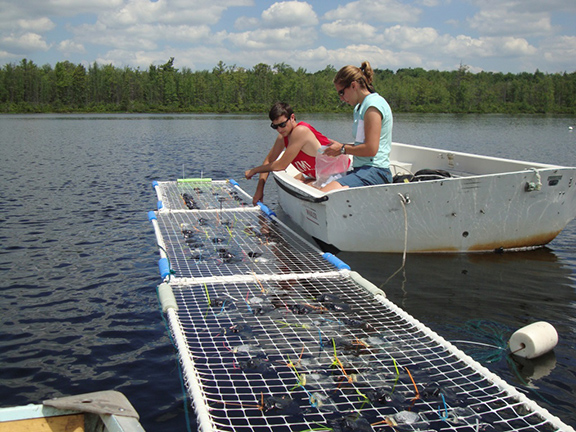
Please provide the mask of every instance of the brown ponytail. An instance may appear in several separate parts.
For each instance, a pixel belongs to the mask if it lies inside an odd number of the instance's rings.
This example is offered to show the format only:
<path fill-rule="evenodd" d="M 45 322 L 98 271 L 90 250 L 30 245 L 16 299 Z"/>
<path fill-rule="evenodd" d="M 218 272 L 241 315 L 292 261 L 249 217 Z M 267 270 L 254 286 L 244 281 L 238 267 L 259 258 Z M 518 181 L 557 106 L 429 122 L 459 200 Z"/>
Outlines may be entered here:
<path fill-rule="evenodd" d="M 354 81 L 358 82 L 363 87 L 372 93 L 374 92 L 374 88 L 372 84 L 374 73 L 373 69 L 368 61 L 363 61 L 360 68 L 350 65 L 345 66 L 339 70 L 334 78 L 333 82 L 344 87 L 348 86 Z"/>

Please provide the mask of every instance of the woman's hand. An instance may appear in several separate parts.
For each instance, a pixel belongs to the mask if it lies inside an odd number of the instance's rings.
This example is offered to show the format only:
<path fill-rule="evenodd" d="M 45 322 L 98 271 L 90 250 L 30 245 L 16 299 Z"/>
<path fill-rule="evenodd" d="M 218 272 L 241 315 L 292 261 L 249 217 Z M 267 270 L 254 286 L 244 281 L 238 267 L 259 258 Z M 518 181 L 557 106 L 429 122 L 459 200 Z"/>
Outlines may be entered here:
<path fill-rule="evenodd" d="M 340 155 L 341 154 L 341 150 L 344 144 L 341 143 L 337 141 L 330 139 L 330 145 L 325 149 L 324 154 L 328 156 L 335 157 Z"/>
<path fill-rule="evenodd" d="M 249 180 L 255 175 L 255 174 L 251 168 L 250 170 L 246 170 L 245 173 L 245 178 Z"/>

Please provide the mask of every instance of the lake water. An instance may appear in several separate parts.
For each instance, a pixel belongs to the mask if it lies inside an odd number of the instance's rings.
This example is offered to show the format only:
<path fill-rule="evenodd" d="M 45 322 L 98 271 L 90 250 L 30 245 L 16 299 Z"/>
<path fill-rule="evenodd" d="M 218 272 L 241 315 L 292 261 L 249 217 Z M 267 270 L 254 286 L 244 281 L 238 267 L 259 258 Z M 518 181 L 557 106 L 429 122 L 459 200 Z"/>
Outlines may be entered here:
<path fill-rule="evenodd" d="M 187 417 L 178 364 L 158 307 L 155 287 L 160 282 L 156 264 L 158 258 L 154 235 L 146 214 L 156 206 L 151 181 L 203 175 L 217 179 L 234 178 L 251 194 L 256 183 L 242 179 L 244 169 L 260 164 L 275 137 L 266 116 L 241 115 L 0 115 L 0 338 L 0 406 L 25 404 L 59 396 L 111 389 L 123 391 L 141 414 L 141 422 L 147 431 L 183 431 L 194 428 L 192 413 Z M 339 257 L 385 291 L 389 298 L 569 424 L 576 425 L 576 223 L 572 222 L 547 248 L 529 252 L 479 255 L 408 255 L 405 269 L 389 279 L 401 266 L 402 256 L 389 254 L 341 253 Z M 576 119 L 563 117 L 483 115 L 395 115 L 394 141 L 525 160 L 570 165 L 576 165 L 576 132 L 568 129 Z M 555 325 L 560 341 L 554 352 L 540 360 L 518 364 L 508 360 L 502 349 L 513 331 L 540 319 Z M 347 115 L 301 115 L 330 137 L 344 141 L 351 140 L 351 114 Z M 264 201 L 279 213 L 275 185 L 269 183 Z"/>

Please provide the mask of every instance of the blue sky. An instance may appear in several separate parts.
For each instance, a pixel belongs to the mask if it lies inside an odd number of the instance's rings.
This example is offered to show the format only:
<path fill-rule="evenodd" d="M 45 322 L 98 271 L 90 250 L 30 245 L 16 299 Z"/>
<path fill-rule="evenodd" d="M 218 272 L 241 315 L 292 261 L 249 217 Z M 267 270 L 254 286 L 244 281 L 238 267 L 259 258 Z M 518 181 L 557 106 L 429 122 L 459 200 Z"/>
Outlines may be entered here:
<path fill-rule="evenodd" d="M 260 62 L 271 66 L 280 63 L 314 72 L 331 65 L 337 68 L 347 64 L 358 64 L 367 59 L 374 68 L 394 70 L 419 67 L 429 70 L 455 70 L 462 64 L 468 66 L 472 72 L 485 71 L 520 73 L 538 70 L 551 73 L 576 71 L 576 0 L 355 0 L 264 1 L 253 0 L 0 0 L 0 64 L 17 63 L 25 57 L 39 65 L 67 60 L 87 65 L 94 62 L 145 69 L 151 64 L 163 64 L 171 57 L 175 57 L 175 67 L 209 71 L 221 61 L 228 66 L 251 68 Z"/>

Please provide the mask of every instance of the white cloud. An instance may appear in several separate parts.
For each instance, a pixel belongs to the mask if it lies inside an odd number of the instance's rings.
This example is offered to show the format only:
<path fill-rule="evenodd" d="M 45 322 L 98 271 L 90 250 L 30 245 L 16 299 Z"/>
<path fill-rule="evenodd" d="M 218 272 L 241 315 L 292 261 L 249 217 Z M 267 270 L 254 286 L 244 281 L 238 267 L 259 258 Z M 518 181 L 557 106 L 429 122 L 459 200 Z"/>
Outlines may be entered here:
<path fill-rule="evenodd" d="M 168 59 L 165 54 L 153 51 L 139 51 L 115 49 L 110 51 L 103 56 L 97 58 L 95 61 L 100 64 L 111 64 L 118 67 L 129 65 L 136 67 L 147 68 L 151 64 L 164 64 Z"/>
<path fill-rule="evenodd" d="M 122 4 L 124 0 L 99 0 L 95 1 L 77 0 L 36 0 L 32 3 L 48 3 L 48 5 L 60 10 L 74 10 L 76 14 L 79 10 L 86 11 L 90 11 L 106 9 L 112 7 L 116 7 Z"/>
<path fill-rule="evenodd" d="M 36 33 L 43 33 L 55 29 L 54 17 L 73 17 L 79 14 L 98 14 L 109 10 L 112 8 L 121 6 L 124 0 L 101 0 L 97 1 L 75 0 L 0 0 L 0 32 L 5 31 L 30 31 Z"/>
<path fill-rule="evenodd" d="M 94 25 L 83 25 L 73 29 L 75 36 L 75 41 L 87 44 L 93 44 L 111 47 L 115 49 L 153 50 L 157 49 L 157 43 L 155 27 L 146 24 L 138 26 L 133 26 L 124 30 L 110 29 L 101 23 L 97 23 Z"/>
<path fill-rule="evenodd" d="M 337 20 L 332 22 L 324 24 L 321 27 L 322 32 L 327 35 L 334 38 L 341 38 L 354 41 L 358 41 L 369 40 L 373 38 L 377 35 L 377 29 L 370 24 L 353 21 Z"/>
<path fill-rule="evenodd" d="M 65 55 L 69 55 L 75 53 L 85 53 L 86 51 L 85 47 L 81 44 L 75 42 L 71 40 L 62 40 L 58 45 L 58 50 L 65 54 Z"/>
<path fill-rule="evenodd" d="M 175 24 L 198 25 L 211 25 L 217 23 L 220 19 L 227 6 L 225 2 L 214 1 L 209 3 L 195 4 L 200 2 L 192 2 L 184 3 L 173 0 L 159 0 L 154 2 L 149 0 L 128 0 L 128 2 L 120 8 L 107 11 L 99 16 L 99 20 L 107 26 L 114 28 L 119 28 L 140 23 L 154 23 Z"/>
<path fill-rule="evenodd" d="M 185 49 L 168 47 L 164 50 L 123 50 L 119 49 L 111 50 L 96 60 L 100 64 L 112 64 L 116 66 L 124 66 L 139 67 L 146 70 L 151 64 L 159 65 L 164 63 L 171 57 L 175 57 L 175 67 L 180 69 L 184 67 L 200 70 L 205 69 L 204 65 L 211 65 L 209 69 L 213 68 L 220 60 L 226 59 L 225 63 L 229 65 L 237 62 L 241 64 L 244 54 L 238 51 L 233 53 L 222 47 L 211 47 L 201 44 Z M 258 63 L 257 58 L 253 57 L 256 65 Z"/>
<path fill-rule="evenodd" d="M 552 26 L 550 16 L 546 13 L 518 12 L 512 13 L 507 9 L 506 5 L 498 5 L 494 8 L 484 9 L 468 20 L 470 27 L 485 35 L 543 35 L 550 34 L 552 30 Z"/>
<path fill-rule="evenodd" d="M 576 13 L 576 3 L 572 0 L 548 0 L 544 1 L 540 0 L 474 0 L 473 2 L 481 9 L 485 8 L 490 9 L 497 9 L 506 10 L 512 13 L 551 13 L 551 11 L 561 11 L 571 13 Z"/>
<path fill-rule="evenodd" d="M 327 65 L 332 62 L 330 51 L 323 46 L 312 49 L 299 51 L 295 53 L 294 58 L 300 61 L 304 64 L 313 64 L 319 61 L 323 64 Z"/>
<path fill-rule="evenodd" d="M 493 45 L 494 49 L 493 51 L 495 56 L 510 57 L 531 56 L 536 54 L 538 50 L 526 40 L 522 38 L 510 37 L 503 37 L 499 38 L 486 38 L 487 42 Z"/>
<path fill-rule="evenodd" d="M 345 20 L 352 19 L 361 21 L 382 22 L 417 22 L 422 11 L 415 7 L 408 5 L 396 0 L 358 0 L 346 4 L 326 13 L 323 19 L 330 20 Z"/>
<path fill-rule="evenodd" d="M 77 0 L 26 0 L 18 3 L 9 9 L 14 10 L 25 16 L 52 16 L 65 17 L 74 16 L 80 14 L 97 14 L 115 8 L 122 6 L 125 0 L 99 0 L 95 1 Z M 16 3 L 10 0 L 7 0 L 7 2 Z"/>
<path fill-rule="evenodd" d="M 151 2 L 147 0 L 130 0 L 125 6 L 119 9 L 114 9 L 106 12 L 99 16 L 99 21 L 107 27 L 120 28 L 133 25 L 137 23 L 149 23 L 158 21 L 165 9 L 165 0 L 161 0 L 156 2 Z"/>
<path fill-rule="evenodd" d="M 262 13 L 262 21 L 266 27 L 271 28 L 296 27 L 304 27 L 318 25 L 318 18 L 311 5 L 305 2 L 295 1 L 285 1 L 281 2 L 275 3 Z"/>
<path fill-rule="evenodd" d="M 22 30 L 26 31 L 30 31 L 38 33 L 43 33 L 54 29 L 56 25 L 53 21 L 46 17 L 42 17 L 35 19 L 21 19 L 17 21 L 18 25 Z"/>
<path fill-rule="evenodd" d="M 205 1 L 195 0 L 160 0 L 156 1 L 144 0 L 127 0 L 120 8 L 113 8 L 99 15 L 95 23 L 86 23 L 76 26 L 70 26 L 68 30 L 74 34 L 74 41 L 85 46 L 89 44 L 108 47 L 110 53 L 116 53 L 134 49 L 139 54 L 134 60 L 140 62 L 144 58 L 165 58 L 166 54 L 146 56 L 142 53 L 147 50 L 155 52 L 171 44 L 196 44 L 203 40 L 207 46 L 219 45 L 226 33 L 213 34 L 210 25 L 217 23 L 228 6 L 246 6 L 252 4 L 252 0 L 214 0 L 208 5 Z"/>
<path fill-rule="evenodd" d="M 509 37 L 483 37 L 475 39 L 464 35 L 460 35 L 450 40 L 445 46 L 438 48 L 445 54 L 458 58 L 474 59 L 478 57 L 504 57 L 508 58 L 512 57 L 531 56 L 537 54 L 537 49 L 529 44 L 525 39 Z"/>
<path fill-rule="evenodd" d="M 65 60 L 90 64 L 96 61 L 118 65 L 148 67 L 151 63 L 164 64 L 172 55 L 179 67 L 209 70 L 219 62 L 249 68 L 259 63 L 284 63 L 314 71 L 333 65 L 358 64 L 368 59 L 374 67 L 389 68 L 420 67 L 447 70 L 456 69 L 461 62 L 470 65 L 471 70 L 533 71 L 537 68 L 543 71 L 573 71 L 576 54 L 576 29 L 573 25 L 576 4 L 574 0 L 471 0 L 457 3 L 452 0 L 336 0 L 330 2 L 316 2 L 309 0 L 137 0 L 0 0 L 0 62 L 26 57 L 33 61 L 54 63 Z"/>
<path fill-rule="evenodd" d="M 239 31 L 247 30 L 256 28 L 259 24 L 260 21 L 257 18 L 249 17 L 242 16 L 237 19 L 236 20 L 234 24 L 234 28 Z"/>
<path fill-rule="evenodd" d="M 195 26 L 155 24 L 141 24 L 129 26 L 123 29 L 111 29 L 99 22 L 93 25 L 85 25 L 76 27 L 72 30 L 75 35 L 75 40 L 84 43 L 96 44 L 113 47 L 119 49 L 133 49 L 137 50 L 148 49 L 154 50 L 158 48 L 159 43 L 182 42 L 180 43 L 195 43 L 201 40 L 210 38 L 210 28 L 207 26 Z"/>
<path fill-rule="evenodd" d="M 404 50 L 413 48 L 417 50 L 427 49 L 427 47 L 438 42 L 440 37 L 437 31 L 430 27 L 418 28 L 396 25 L 385 30 L 382 36 L 384 44 L 389 47 L 399 48 Z"/>
<path fill-rule="evenodd" d="M 28 32 L 21 35 L 10 35 L 0 38 L 0 47 L 4 48 L 12 52 L 24 54 L 31 53 L 37 51 L 47 51 L 50 47 L 43 38 L 42 36 L 35 33 Z"/>
<path fill-rule="evenodd" d="M 235 46 L 241 49 L 247 49 L 251 50 L 258 49 L 271 49 L 280 50 L 293 49 L 304 46 L 310 45 L 316 38 L 316 30 L 311 28 L 285 27 L 287 28 L 265 29 L 246 32 L 229 34 L 228 38 Z"/>
<path fill-rule="evenodd" d="M 321 61 L 325 65 L 331 64 L 336 66 L 336 68 L 349 64 L 360 66 L 362 62 L 368 60 L 371 64 L 373 68 L 379 68 L 384 69 L 389 68 L 394 69 L 406 64 L 418 65 L 422 65 L 422 59 L 418 54 L 407 52 L 396 52 L 372 45 L 362 44 L 357 44 L 334 50 L 328 50 L 322 47 L 306 51 L 294 53 L 294 57 L 299 60 L 303 60 L 307 59 L 314 63 Z"/>
<path fill-rule="evenodd" d="M 435 7 L 441 4 L 441 0 L 417 0 L 416 3 L 426 7 Z M 448 0 L 449 3 L 450 0 Z"/>
<path fill-rule="evenodd" d="M 545 40 L 541 45 L 541 51 L 544 58 L 548 63 L 558 65 L 555 72 L 574 71 L 574 60 L 576 57 L 576 36 L 560 36 Z"/>
<path fill-rule="evenodd" d="M 170 26 L 163 25 L 161 26 L 156 26 L 156 37 L 161 38 L 170 42 L 172 41 L 188 43 L 195 43 L 201 40 L 207 39 L 211 37 L 210 27 L 204 25 L 198 26 L 186 26 L 188 25 Z"/>

